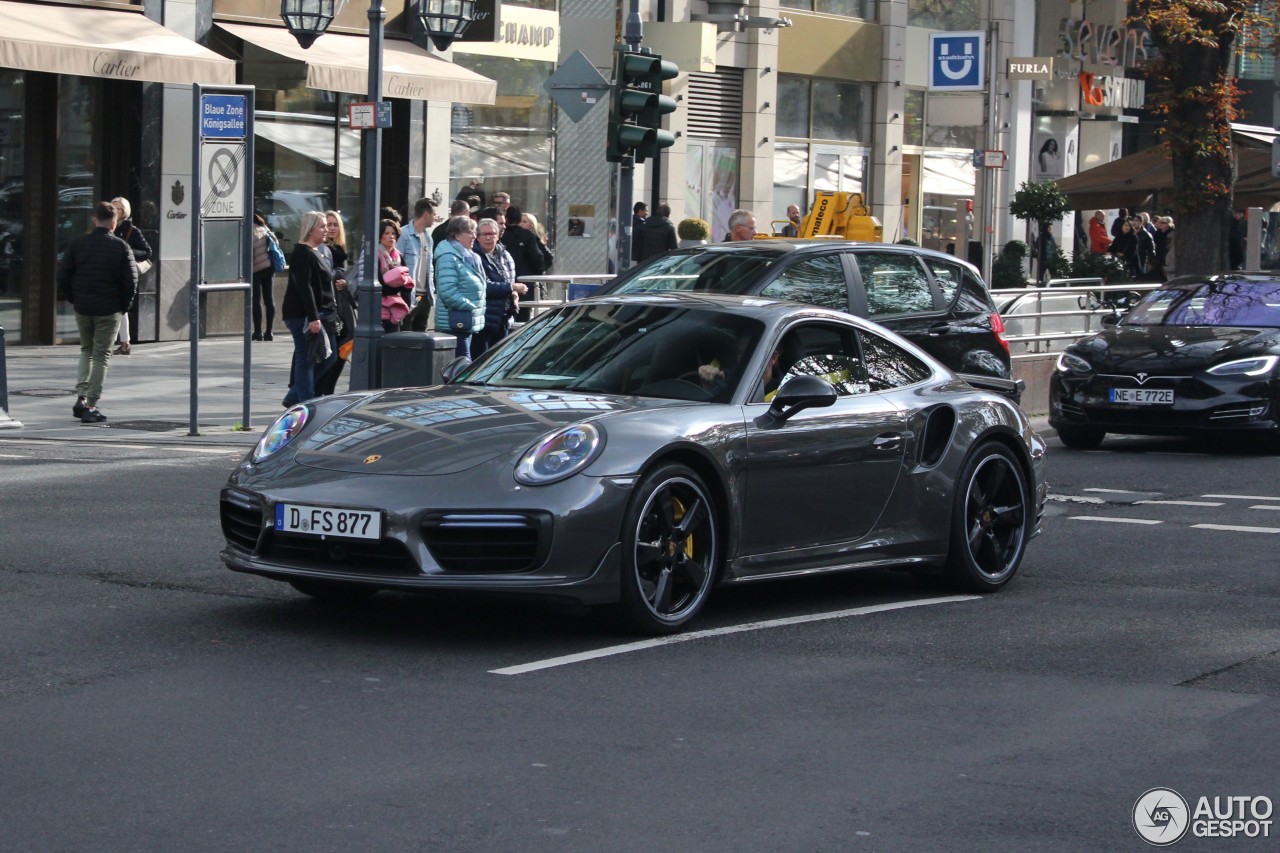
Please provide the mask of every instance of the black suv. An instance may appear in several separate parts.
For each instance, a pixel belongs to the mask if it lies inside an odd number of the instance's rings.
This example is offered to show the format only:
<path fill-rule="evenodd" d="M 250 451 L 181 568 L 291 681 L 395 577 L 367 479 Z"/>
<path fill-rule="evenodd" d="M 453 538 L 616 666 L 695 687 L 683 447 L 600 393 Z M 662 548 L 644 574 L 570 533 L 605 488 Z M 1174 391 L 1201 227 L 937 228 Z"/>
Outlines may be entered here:
<path fill-rule="evenodd" d="M 1003 337 L 1003 324 L 977 268 L 951 255 L 909 245 L 797 239 L 767 239 L 717 244 L 673 251 L 650 259 L 605 284 L 597 293 L 610 294 L 675 290 L 757 295 L 823 306 L 867 318 L 907 338 L 957 373 L 1008 381 L 1011 375 L 1009 346 Z M 1011 383 L 981 383 L 1015 396 Z"/>

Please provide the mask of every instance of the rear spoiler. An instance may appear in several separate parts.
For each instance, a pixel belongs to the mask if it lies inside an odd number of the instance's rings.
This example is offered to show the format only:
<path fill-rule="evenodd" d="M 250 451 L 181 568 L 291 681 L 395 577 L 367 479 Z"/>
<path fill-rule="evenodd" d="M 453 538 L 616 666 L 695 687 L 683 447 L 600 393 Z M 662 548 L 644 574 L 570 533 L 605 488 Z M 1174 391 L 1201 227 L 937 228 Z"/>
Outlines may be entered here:
<path fill-rule="evenodd" d="M 1026 386 L 1025 380 L 1019 379 L 1007 379 L 986 375 L 962 373 L 957 375 L 973 387 L 994 392 L 1010 398 L 1016 403 L 1019 403 Z"/>

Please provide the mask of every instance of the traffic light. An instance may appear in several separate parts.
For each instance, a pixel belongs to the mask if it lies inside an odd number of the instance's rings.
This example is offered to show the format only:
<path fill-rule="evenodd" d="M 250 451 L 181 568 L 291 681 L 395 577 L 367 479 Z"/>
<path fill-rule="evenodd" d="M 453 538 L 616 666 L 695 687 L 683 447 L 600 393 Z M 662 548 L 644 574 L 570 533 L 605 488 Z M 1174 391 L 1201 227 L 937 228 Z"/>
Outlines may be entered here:
<path fill-rule="evenodd" d="M 625 155 L 633 154 L 638 163 L 648 157 L 656 157 L 661 150 L 674 144 L 675 135 L 661 129 L 662 117 L 676 110 L 675 100 L 662 94 L 662 83 L 679 75 L 679 69 L 674 63 L 663 61 L 661 56 L 650 53 L 618 52 L 615 57 L 613 86 L 611 90 L 607 158 L 611 162 L 620 162 Z"/>

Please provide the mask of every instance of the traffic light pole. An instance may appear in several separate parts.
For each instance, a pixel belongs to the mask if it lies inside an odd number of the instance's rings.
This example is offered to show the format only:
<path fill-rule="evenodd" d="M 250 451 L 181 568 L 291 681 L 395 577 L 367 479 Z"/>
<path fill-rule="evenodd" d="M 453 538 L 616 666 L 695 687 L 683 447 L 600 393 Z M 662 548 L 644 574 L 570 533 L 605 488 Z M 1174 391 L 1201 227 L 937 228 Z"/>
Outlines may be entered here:
<path fill-rule="evenodd" d="M 625 270 L 631 265 L 631 249 L 632 241 L 636 235 L 632 235 L 632 224 L 633 220 L 632 207 L 635 157 L 631 154 L 626 154 L 621 160 L 621 168 L 618 186 L 618 272 Z M 639 0 L 630 0 L 629 9 L 624 28 L 625 51 L 632 53 L 639 51 L 643 38 L 643 29 L 639 13 Z"/>

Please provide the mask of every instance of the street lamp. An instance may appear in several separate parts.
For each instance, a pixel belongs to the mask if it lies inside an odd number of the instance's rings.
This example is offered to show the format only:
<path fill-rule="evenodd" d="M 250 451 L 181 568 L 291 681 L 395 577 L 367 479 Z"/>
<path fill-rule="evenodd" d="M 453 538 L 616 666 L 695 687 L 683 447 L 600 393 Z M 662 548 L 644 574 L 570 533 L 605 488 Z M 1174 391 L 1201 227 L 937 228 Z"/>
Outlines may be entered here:
<path fill-rule="evenodd" d="M 381 283 L 378 279 L 376 257 L 379 205 L 378 195 L 381 182 L 381 127 L 364 129 L 361 171 L 364 207 L 363 254 L 367 265 L 358 289 L 358 316 L 353 347 L 350 388 L 354 391 L 380 387 L 377 366 L 378 340 L 382 335 L 380 301 Z M 463 34 L 474 17 L 474 0 L 413 0 L 413 12 L 438 50 L 446 50 L 452 41 Z M 345 0 L 281 0 L 281 19 L 303 49 L 309 48 L 328 28 L 345 4 Z M 386 12 L 379 0 L 370 0 L 368 33 L 369 49 L 368 101 L 376 105 L 382 102 L 383 43 Z"/>

